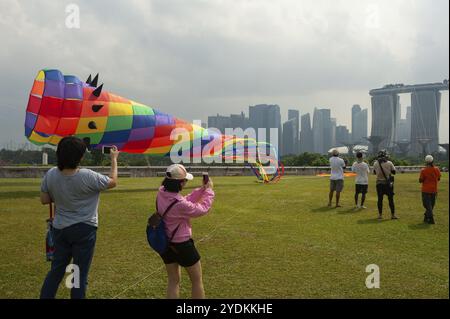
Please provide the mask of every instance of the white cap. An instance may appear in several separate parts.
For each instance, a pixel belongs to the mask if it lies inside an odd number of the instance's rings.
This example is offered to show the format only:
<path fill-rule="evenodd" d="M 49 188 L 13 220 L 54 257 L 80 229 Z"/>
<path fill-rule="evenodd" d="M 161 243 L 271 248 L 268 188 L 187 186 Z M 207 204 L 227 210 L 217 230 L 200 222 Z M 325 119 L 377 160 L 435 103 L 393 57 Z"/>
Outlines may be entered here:
<path fill-rule="evenodd" d="M 170 179 L 180 180 L 184 180 L 184 179 L 188 180 L 192 180 L 194 178 L 192 174 L 188 173 L 184 166 L 180 164 L 174 164 L 170 166 L 169 166 L 166 171 L 166 177 Z"/>
<path fill-rule="evenodd" d="M 433 163 L 434 160 L 433 156 L 429 155 L 428 154 L 425 158 L 425 162 L 428 163 Z"/>

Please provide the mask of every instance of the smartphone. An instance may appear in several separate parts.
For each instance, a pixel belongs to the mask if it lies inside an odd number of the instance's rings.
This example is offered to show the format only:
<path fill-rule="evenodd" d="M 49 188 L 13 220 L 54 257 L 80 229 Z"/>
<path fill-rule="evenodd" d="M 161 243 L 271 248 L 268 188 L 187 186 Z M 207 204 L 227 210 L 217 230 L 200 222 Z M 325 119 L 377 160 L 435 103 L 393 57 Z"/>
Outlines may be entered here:
<path fill-rule="evenodd" d="M 105 154 L 110 154 L 111 152 L 111 148 L 112 150 L 113 146 L 103 146 L 102 149 L 102 153 Z"/>
<path fill-rule="evenodd" d="M 209 176 L 208 172 L 202 172 L 203 180 L 203 185 L 206 185 L 209 181 Z"/>

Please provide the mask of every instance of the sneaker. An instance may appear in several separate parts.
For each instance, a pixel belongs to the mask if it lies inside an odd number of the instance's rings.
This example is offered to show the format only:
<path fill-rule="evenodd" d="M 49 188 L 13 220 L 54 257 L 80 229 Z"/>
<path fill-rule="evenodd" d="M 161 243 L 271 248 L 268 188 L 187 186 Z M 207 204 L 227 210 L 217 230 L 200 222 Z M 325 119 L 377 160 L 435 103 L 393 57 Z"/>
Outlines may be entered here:
<path fill-rule="evenodd" d="M 433 224 L 434 225 L 435 224 L 434 217 L 430 217 L 432 218 L 428 219 L 428 224 Z"/>
<path fill-rule="evenodd" d="M 393 220 L 397 220 L 399 218 L 397 217 L 398 216 L 392 215 L 391 219 Z"/>
<path fill-rule="evenodd" d="M 360 206 L 360 208 L 364 209 L 368 209 L 367 208 L 366 206 Z"/>

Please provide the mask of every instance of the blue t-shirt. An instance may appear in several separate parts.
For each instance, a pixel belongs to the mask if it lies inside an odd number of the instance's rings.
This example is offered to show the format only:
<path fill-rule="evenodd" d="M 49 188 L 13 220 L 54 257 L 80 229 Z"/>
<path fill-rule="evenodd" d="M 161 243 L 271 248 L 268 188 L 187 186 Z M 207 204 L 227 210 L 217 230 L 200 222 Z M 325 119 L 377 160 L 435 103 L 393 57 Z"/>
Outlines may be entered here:
<path fill-rule="evenodd" d="M 49 170 L 43 178 L 41 186 L 41 191 L 49 194 L 55 204 L 55 214 L 53 226 L 58 229 L 62 229 L 77 223 L 85 223 L 97 227 L 98 225 L 98 215 L 99 193 L 107 188 L 110 180 L 108 176 L 100 174 L 88 169 L 81 169 L 74 174 L 69 176 L 65 175 L 56 167 Z"/>

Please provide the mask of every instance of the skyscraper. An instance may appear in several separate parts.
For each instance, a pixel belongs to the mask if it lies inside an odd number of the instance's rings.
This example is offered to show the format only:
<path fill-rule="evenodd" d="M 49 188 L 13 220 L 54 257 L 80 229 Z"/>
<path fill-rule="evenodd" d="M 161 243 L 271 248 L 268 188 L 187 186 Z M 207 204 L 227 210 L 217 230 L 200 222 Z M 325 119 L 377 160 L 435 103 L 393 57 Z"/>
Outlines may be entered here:
<path fill-rule="evenodd" d="M 412 85 L 396 84 L 386 85 L 379 89 L 373 89 L 369 93 L 372 97 L 372 137 L 384 138 L 383 142 L 376 147 L 393 147 L 396 141 L 397 125 L 399 116 L 398 112 L 399 98 L 399 94 L 407 93 L 411 93 L 411 153 L 418 154 L 425 152 L 431 153 L 438 151 L 440 109 L 441 95 L 440 91 L 449 89 L 448 80 L 442 82 Z"/>
<path fill-rule="evenodd" d="M 350 134 L 348 129 L 347 126 L 337 126 L 336 129 L 336 146 L 342 146 L 346 144 L 350 143 Z"/>
<path fill-rule="evenodd" d="M 332 127 L 331 116 L 330 118 L 331 113 L 330 109 L 319 109 L 315 108 L 313 116 L 313 130 L 314 152 L 322 154 L 326 154 L 332 146 Z"/>
<path fill-rule="evenodd" d="M 230 117 L 226 116 L 222 116 L 218 114 L 215 116 L 208 116 L 208 127 L 211 128 L 215 128 L 221 131 L 222 134 L 224 134 L 226 128 L 231 127 L 231 121 Z"/>
<path fill-rule="evenodd" d="M 302 116 L 301 117 L 301 122 L 300 143 L 300 153 L 301 153 L 310 152 L 308 153 L 314 152 L 313 133 L 312 129 L 311 124 L 310 114 L 308 113 Z"/>
<path fill-rule="evenodd" d="M 427 153 L 433 153 L 439 151 L 439 131 L 440 113 L 441 93 L 437 90 L 414 90 L 411 95 L 412 108 L 411 109 L 412 120 L 411 131 L 411 150 L 413 154 L 420 154 L 424 151 Z M 426 142 L 427 146 L 423 150 L 421 143 Z"/>
<path fill-rule="evenodd" d="M 242 128 L 243 130 L 247 129 L 250 125 L 249 118 L 245 117 L 244 111 L 239 114 L 232 114 L 229 116 L 223 116 L 218 114 L 215 116 L 208 116 L 208 128 L 216 128 L 220 130 L 223 134 L 227 133 L 225 131 L 226 128 L 236 129 L 234 128 Z"/>
<path fill-rule="evenodd" d="M 241 128 L 244 130 L 250 127 L 250 123 L 249 118 L 245 117 L 244 111 L 239 114 L 231 114 L 230 116 L 230 120 L 231 128 L 235 129 L 236 128 Z"/>
<path fill-rule="evenodd" d="M 297 153 L 295 149 L 296 147 L 296 140 L 297 125 L 295 117 L 294 119 L 287 120 L 283 125 L 283 130 L 282 155 L 294 155 Z"/>
<path fill-rule="evenodd" d="M 249 117 L 250 127 L 254 128 L 258 135 L 258 129 L 262 128 L 265 129 L 266 134 L 264 142 L 269 142 L 274 139 L 270 135 L 270 129 L 273 128 L 277 129 L 278 139 L 272 142 L 278 142 L 278 145 L 272 145 L 278 148 L 278 153 L 282 148 L 281 142 L 282 136 L 282 131 L 281 120 L 280 107 L 277 105 L 271 105 L 263 104 L 261 105 L 249 106 Z M 260 135 L 257 140 L 260 141 Z"/>
<path fill-rule="evenodd" d="M 331 118 L 330 134 L 331 136 L 331 147 L 335 147 L 337 143 L 336 140 L 336 132 L 337 122 L 336 118 Z"/>
<path fill-rule="evenodd" d="M 367 135 L 368 127 L 368 114 L 367 109 L 361 109 L 360 105 L 354 105 L 352 108 L 352 114 L 351 143 L 365 143 Z"/>
<path fill-rule="evenodd" d="M 295 130 L 294 135 L 294 145 L 293 154 L 298 154 L 299 152 L 299 146 L 300 140 L 299 142 L 300 134 L 300 113 L 298 110 L 294 110 L 290 109 L 292 110 L 288 110 L 288 120 L 294 120 L 295 127 L 294 130 Z"/>
<path fill-rule="evenodd" d="M 405 142 L 406 141 L 410 141 L 411 137 L 411 108 L 409 105 L 406 110 L 406 118 L 402 118 L 398 120 L 396 137 L 397 141 L 401 141 Z"/>

